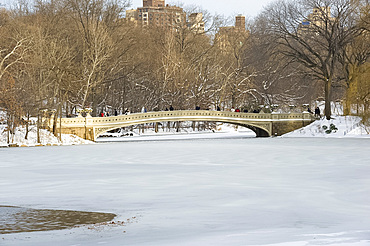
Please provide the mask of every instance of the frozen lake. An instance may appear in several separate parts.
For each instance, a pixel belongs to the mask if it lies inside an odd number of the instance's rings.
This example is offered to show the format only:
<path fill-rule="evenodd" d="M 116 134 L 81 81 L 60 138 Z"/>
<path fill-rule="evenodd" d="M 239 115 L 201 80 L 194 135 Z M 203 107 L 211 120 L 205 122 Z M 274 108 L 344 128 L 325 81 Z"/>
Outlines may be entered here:
<path fill-rule="evenodd" d="M 119 225 L 107 225 L 87 226 L 55 231 L 32 232 L 0 235 L 0 245 L 39 245 L 90 245 L 181 245 L 287 245 L 292 246 L 315 245 L 370 245 L 370 139 L 284 138 L 235 138 L 231 139 L 200 139 L 102 143 L 91 145 L 0 149 L 0 206 L 16 206 L 33 209 L 49 209 L 112 213 L 117 215 L 115 222 L 126 222 Z"/>

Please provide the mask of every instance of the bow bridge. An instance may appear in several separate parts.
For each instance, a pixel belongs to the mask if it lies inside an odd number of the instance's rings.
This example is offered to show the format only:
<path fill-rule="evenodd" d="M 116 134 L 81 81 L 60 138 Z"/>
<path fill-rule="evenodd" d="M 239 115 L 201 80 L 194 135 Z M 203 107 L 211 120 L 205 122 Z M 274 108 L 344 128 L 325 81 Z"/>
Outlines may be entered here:
<path fill-rule="evenodd" d="M 61 127 L 61 133 L 76 135 L 85 139 L 95 141 L 100 134 L 116 129 L 133 125 L 160 122 L 189 121 L 203 121 L 228 123 L 246 127 L 254 131 L 258 137 L 279 136 L 286 133 L 305 126 L 316 120 L 310 113 L 298 113 L 284 114 L 274 113 L 270 114 L 264 113 L 249 113 L 222 111 L 194 110 L 180 110 L 178 111 L 167 111 L 140 113 L 135 113 L 127 115 L 123 115 L 106 117 L 92 117 L 88 112 L 85 118 L 80 115 L 75 118 L 59 118 L 57 122 L 57 128 Z M 50 130 L 53 126 L 53 120 L 52 119 L 44 119 L 44 127 Z"/>

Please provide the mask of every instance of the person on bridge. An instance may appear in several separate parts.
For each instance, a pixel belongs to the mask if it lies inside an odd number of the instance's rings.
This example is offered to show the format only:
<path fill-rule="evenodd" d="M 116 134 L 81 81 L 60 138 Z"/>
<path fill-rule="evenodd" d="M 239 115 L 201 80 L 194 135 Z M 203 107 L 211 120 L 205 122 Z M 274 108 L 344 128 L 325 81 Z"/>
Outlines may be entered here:
<path fill-rule="evenodd" d="M 197 110 L 200 110 L 200 107 L 198 106 L 197 105 L 195 109 Z"/>
<path fill-rule="evenodd" d="M 104 113 L 102 111 L 100 114 L 101 117 L 104 117 Z"/>
<path fill-rule="evenodd" d="M 315 112 L 315 117 L 316 117 L 320 118 L 321 116 L 320 108 L 318 107 L 316 107 Z"/>
<path fill-rule="evenodd" d="M 220 107 L 218 105 L 217 107 L 217 111 L 221 111 Z"/>
<path fill-rule="evenodd" d="M 238 108 L 234 111 L 236 112 L 240 112 L 240 109 Z"/>
<path fill-rule="evenodd" d="M 115 109 L 114 115 L 117 116 L 118 114 L 117 110 Z"/>
<path fill-rule="evenodd" d="M 171 104 L 169 110 L 172 111 L 174 110 L 173 106 Z"/>

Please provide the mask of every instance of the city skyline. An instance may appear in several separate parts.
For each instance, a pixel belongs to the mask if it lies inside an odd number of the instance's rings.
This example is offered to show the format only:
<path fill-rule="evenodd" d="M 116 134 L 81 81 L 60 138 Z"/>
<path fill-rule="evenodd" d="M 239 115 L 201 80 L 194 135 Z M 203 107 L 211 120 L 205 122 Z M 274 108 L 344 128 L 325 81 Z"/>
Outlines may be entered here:
<path fill-rule="evenodd" d="M 258 0 L 260 1 L 248 0 L 241 1 L 239 0 L 229 0 L 226 5 L 224 0 L 204 0 L 200 1 L 196 0 L 188 0 L 184 1 L 168 0 L 165 4 L 176 5 L 182 4 L 185 6 L 191 5 L 195 5 L 200 7 L 208 11 L 212 14 L 218 14 L 223 15 L 226 17 L 233 17 L 240 14 L 244 15 L 247 17 L 254 17 L 262 11 L 265 6 L 274 1 L 275 0 Z M 130 0 L 132 5 L 127 9 L 135 9 L 143 6 L 143 0 Z M 5 5 L 9 7 L 16 1 L 12 0 L 0 0 L 0 6 Z"/>
<path fill-rule="evenodd" d="M 198 0 L 194 0 L 178 1 L 168 0 L 165 4 L 176 5 L 183 4 L 184 6 L 191 5 L 195 5 L 200 7 L 208 11 L 212 14 L 216 14 L 215 13 L 223 15 L 226 17 L 233 17 L 240 14 L 244 15 L 247 17 L 254 17 L 262 11 L 264 7 L 275 0 L 261 0 L 257 1 L 251 0 L 246 0 L 242 1 L 238 0 L 229 0 L 226 5 L 225 0 L 204 0 L 200 1 Z M 143 0 L 131 0 L 131 5 L 128 9 L 135 9 L 143 6 Z"/>

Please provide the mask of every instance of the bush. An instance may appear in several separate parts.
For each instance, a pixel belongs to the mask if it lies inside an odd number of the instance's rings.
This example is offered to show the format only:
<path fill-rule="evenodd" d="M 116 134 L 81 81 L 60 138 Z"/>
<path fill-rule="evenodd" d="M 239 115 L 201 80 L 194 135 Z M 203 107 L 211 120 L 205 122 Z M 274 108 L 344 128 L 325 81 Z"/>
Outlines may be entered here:
<path fill-rule="evenodd" d="M 329 127 L 325 125 L 322 126 L 322 127 L 325 131 L 326 134 L 335 133 L 338 129 L 332 122 Z"/>
<path fill-rule="evenodd" d="M 338 129 L 334 124 L 330 124 L 330 129 L 332 132 L 336 132 Z"/>

